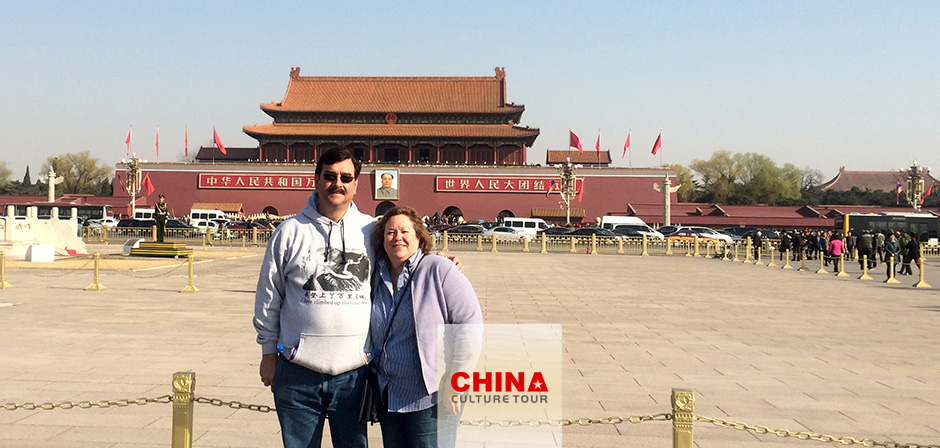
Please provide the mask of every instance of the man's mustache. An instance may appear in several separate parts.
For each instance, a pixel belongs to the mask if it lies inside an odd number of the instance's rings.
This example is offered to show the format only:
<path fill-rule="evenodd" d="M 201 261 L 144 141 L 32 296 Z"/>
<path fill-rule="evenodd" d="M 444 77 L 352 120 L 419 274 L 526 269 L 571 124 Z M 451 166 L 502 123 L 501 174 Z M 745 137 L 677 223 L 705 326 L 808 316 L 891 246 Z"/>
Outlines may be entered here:
<path fill-rule="evenodd" d="M 328 194 L 338 193 L 345 194 L 346 194 L 346 191 L 344 187 L 334 186 L 336 187 L 330 187 L 328 190 Z"/>

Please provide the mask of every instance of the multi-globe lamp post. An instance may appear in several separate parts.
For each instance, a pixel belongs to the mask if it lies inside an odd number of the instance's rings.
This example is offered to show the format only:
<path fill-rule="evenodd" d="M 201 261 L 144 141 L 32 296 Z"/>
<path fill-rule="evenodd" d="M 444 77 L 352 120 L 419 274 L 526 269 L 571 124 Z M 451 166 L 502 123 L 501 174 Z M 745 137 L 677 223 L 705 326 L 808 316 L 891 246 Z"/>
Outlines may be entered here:
<path fill-rule="evenodd" d="M 572 164 L 569 157 L 565 163 L 552 165 L 559 171 L 560 180 L 558 190 L 562 198 L 560 206 L 565 209 L 566 215 L 566 226 L 571 226 L 570 215 L 570 209 L 571 201 L 577 194 L 577 179 L 576 170 L 583 168 L 582 164 Z"/>

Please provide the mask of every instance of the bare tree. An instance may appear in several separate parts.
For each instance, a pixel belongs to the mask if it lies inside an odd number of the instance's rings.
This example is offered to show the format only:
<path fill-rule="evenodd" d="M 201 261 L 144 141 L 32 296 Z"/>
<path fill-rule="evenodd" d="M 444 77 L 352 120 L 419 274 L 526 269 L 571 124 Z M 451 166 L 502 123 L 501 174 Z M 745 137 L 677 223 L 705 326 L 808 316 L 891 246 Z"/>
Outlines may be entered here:
<path fill-rule="evenodd" d="M 49 157 L 47 162 L 43 167 L 43 173 L 48 171 L 49 166 L 53 167 L 57 177 L 64 179 L 62 184 L 56 189 L 63 194 L 98 194 L 101 190 L 101 183 L 110 179 L 112 172 L 112 168 L 105 164 L 99 164 L 99 160 L 91 156 L 87 150 L 76 154 L 70 153 L 54 157 Z"/>

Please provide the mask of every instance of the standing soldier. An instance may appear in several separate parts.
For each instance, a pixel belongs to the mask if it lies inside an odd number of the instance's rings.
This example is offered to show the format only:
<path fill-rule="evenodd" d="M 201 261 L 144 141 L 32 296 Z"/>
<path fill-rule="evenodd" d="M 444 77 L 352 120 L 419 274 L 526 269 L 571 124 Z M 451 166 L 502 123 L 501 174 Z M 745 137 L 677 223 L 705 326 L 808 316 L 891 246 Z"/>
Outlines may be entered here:
<path fill-rule="evenodd" d="M 158 197 L 158 202 L 155 207 L 155 215 L 157 231 L 156 238 L 156 242 L 164 242 L 166 224 L 168 217 L 168 206 L 165 201 L 165 196 L 161 193 Z"/>

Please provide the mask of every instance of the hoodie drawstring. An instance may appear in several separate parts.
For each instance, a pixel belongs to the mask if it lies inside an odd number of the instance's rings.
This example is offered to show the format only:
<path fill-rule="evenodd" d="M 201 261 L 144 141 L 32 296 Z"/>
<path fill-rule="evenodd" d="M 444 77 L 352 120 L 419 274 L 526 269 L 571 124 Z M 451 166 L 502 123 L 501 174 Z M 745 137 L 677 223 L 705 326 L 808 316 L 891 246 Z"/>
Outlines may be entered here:
<path fill-rule="evenodd" d="M 339 223 L 341 242 L 342 240 L 342 247 L 341 262 L 344 266 L 347 260 L 346 255 L 345 233 L 344 228 L 345 230 L 344 220 L 341 220 Z M 329 262 L 329 256 L 331 252 L 331 241 L 333 225 L 332 220 L 329 225 L 328 235 L 326 239 L 326 244 L 324 254 L 324 262 Z"/>

